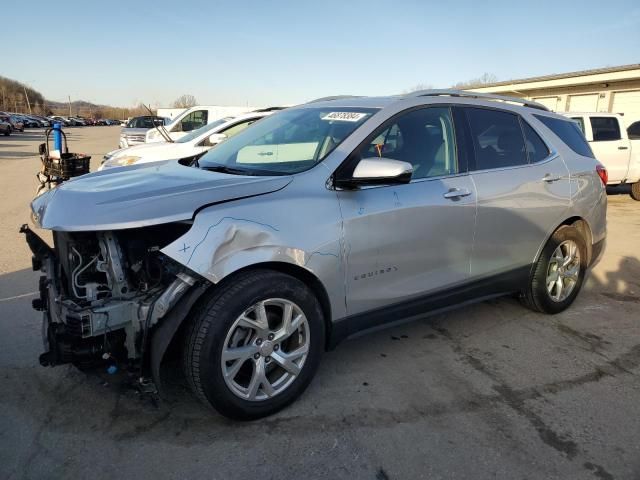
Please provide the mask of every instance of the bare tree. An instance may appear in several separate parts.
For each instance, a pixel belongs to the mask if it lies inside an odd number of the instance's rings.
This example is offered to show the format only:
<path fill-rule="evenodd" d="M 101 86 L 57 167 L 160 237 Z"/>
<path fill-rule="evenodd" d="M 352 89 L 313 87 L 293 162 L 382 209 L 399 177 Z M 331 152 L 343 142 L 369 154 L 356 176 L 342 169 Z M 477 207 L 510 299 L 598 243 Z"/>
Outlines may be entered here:
<path fill-rule="evenodd" d="M 459 82 L 454 84 L 452 88 L 461 89 L 480 86 L 489 84 L 497 82 L 497 77 L 493 74 L 485 72 L 482 76 L 465 81 Z"/>
<path fill-rule="evenodd" d="M 173 103 L 173 108 L 189 108 L 197 105 L 197 100 L 193 95 L 185 94 L 177 98 Z"/>

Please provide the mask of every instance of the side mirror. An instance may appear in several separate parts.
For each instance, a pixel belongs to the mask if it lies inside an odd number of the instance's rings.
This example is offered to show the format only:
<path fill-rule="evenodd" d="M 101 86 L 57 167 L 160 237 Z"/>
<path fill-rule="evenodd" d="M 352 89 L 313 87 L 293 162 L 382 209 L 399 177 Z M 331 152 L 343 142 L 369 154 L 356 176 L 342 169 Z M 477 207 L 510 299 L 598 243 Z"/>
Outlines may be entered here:
<path fill-rule="evenodd" d="M 410 182 L 413 171 L 412 165 L 406 162 L 382 157 L 362 158 L 356 166 L 350 178 L 336 178 L 334 182 L 336 187 L 347 188 L 355 188 L 360 186 L 379 185 L 406 184 Z"/>
<path fill-rule="evenodd" d="M 222 142 L 228 138 L 226 134 L 222 133 L 215 133 L 211 135 L 210 135 L 208 139 L 210 145 L 215 145 Z"/>

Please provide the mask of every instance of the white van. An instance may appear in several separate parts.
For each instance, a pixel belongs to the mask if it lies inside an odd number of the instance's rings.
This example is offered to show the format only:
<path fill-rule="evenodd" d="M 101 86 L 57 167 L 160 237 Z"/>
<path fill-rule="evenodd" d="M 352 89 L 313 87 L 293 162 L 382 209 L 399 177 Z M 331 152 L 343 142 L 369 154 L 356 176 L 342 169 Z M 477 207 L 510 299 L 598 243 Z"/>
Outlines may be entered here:
<path fill-rule="evenodd" d="M 217 106 L 208 106 L 200 105 L 187 109 L 176 117 L 172 122 L 165 126 L 166 131 L 172 140 L 176 140 L 194 130 L 198 129 L 219 119 L 227 117 L 235 117 L 244 113 L 256 110 L 255 107 Z M 155 127 L 147 131 L 145 138 L 145 143 L 162 142 L 166 140 L 160 132 Z"/>

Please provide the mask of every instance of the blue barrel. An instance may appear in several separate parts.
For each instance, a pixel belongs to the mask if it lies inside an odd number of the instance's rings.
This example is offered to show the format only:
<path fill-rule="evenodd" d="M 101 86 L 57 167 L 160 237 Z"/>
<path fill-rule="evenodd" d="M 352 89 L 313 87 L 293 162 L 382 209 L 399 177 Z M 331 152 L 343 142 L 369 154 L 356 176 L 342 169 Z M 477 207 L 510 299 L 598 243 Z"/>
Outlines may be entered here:
<path fill-rule="evenodd" d="M 53 125 L 53 140 L 54 150 L 58 150 L 60 153 L 64 153 L 62 151 L 62 140 L 61 127 L 62 127 L 61 123 L 57 122 L 56 121 Z"/>

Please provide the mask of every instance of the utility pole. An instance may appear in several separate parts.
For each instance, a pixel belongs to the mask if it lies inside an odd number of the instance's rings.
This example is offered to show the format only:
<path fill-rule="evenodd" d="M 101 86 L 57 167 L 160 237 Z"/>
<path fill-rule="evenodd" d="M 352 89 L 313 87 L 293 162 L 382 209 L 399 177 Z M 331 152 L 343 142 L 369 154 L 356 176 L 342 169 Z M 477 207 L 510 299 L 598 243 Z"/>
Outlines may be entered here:
<path fill-rule="evenodd" d="M 32 112 L 28 95 L 26 90 L 26 86 L 23 85 L 23 88 L 25 96 L 27 102 L 29 113 L 30 114 L 32 114 Z"/>
<path fill-rule="evenodd" d="M 69 116 L 70 118 L 72 114 L 71 111 L 71 105 L 70 96 L 68 96 L 69 112 Z"/>

